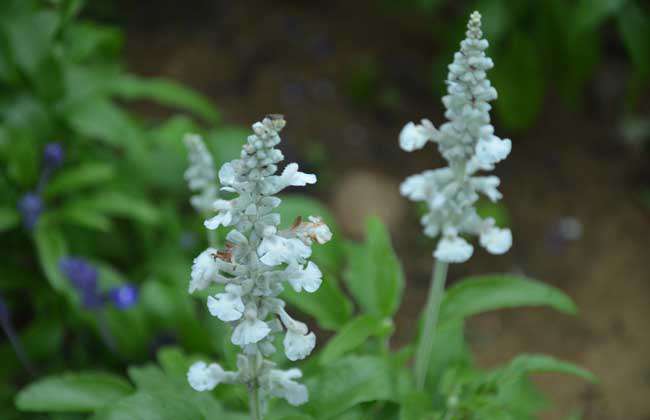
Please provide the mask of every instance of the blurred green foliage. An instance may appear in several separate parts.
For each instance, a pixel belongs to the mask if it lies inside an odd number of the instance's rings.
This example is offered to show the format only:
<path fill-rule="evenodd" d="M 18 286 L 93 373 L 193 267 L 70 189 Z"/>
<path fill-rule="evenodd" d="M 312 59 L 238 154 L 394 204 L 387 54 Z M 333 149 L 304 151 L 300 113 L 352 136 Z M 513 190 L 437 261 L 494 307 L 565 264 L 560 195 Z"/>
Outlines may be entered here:
<path fill-rule="evenodd" d="M 383 6 L 392 10 L 401 9 L 406 13 L 416 10 L 425 11 L 434 38 L 441 48 L 434 60 L 432 78 L 435 97 L 445 93 L 446 66 L 465 30 L 465 17 L 473 10 L 477 10 L 483 15 L 483 28 L 490 45 L 489 54 L 496 64 L 490 75 L 500 98 L 495 103 L 498 118 L 510 129 L 517 130 L 530 127 L 538 115 L 549 87 L 553 87 L 571 106 L 581 104 L 586 84 L 593 78 L 598 66 L 608 53 L 617 55 L 616 46 L 625 51 L 630 67 L 627 90 L 630 105 L 637 101 L 641 86 L 646 86 L 650 78 L 650 5 L 642 0 L 535 0 L 529 1 L 483 0 L 451 2 L 444 0 L 383 0 Z"/>

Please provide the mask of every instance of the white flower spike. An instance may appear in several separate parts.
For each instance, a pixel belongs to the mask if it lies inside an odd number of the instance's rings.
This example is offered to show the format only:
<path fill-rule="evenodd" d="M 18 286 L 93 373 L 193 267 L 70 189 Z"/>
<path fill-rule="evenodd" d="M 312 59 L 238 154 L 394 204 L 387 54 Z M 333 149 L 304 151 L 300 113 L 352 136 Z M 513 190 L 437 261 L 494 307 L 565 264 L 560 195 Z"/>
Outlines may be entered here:
<path fill-rule="evenodd" d="M 476 172 L 494 170 L 495 164 L 507 158 L 512 146 L 510 139 L 501 139 L 494 135 L 494 128 L 490 122 L 490 101 L 497 99 L 497 93 L 486 76 L 486 72 L 493 67 L 493 61 L 484 54 L 489 42 L 482 38 L 480 13 L 475 12 L 471 15 L 466 34 L 466 39 L 462 41 L 460 51 L 456 53 L 447 78 L 448 94 L 441 99 L 446 109 L 445 116 L 449 120 L 436 129 L 429 120 L 422 120 L 420 124 L 408 123 L 399 135 L 400 146 L 408 152 L 424 147 L 428 141 L 436 143 L 439 150 L 448 163 L 447 167 L 428 171 L 407 178 L 400 187 L 401 194 L 414 201 L 425 202 L 429 210 L 421 220 L 426 235 L 434 238 L 442 235 L 434 253 L 435 258 L 444 262 L 457 263 L 467 261 L 473 253 L 473 247 L 460 235 L 480 236 L 480 244 L 490 253 L 503 254 L 512 246 L 511 230 L 495 228 L 493 219 L 480 219 L 474 206 L 481 193 L 494 202 L 503 197 L 497 188 L 501 182 L 497 176 L 477 176 Z"/>
<path fill-rule="evenodd" d="M 303 186 L 316 183 L 316 175 L 300 172 L 297 164 L 291 163 L 278 175 L 278 166 L 284 157 L 276 147 L 280 142 L 279 132 L 286 125 L 282 116 L 272 115 L 253 125 L 254 134 L 249 136 L 242 149 L 240 158 L 224 164 L 218 172 L 222 189 L 236 195 L 231 200 L 215 199 L 208 208 L 217 214 L 205 221 L 206 228 L 212 230 L 222 227 L 230 228 L 224 249 L 218 250 L 210 248 L 199 255 L 194 261 L 189 292 L 206 289 L 212 282 L 225 284 L 225 291 L 208 297 L 207 306 L 210 314 L 233 327 L 231 342 L 241 348 L 237 372 L 224 372 L 220 367 L 199 362 L 191 367 L 188 373 L 188 381 L 193 388 L 200 391 L 212 389 L 221 382 L 242 383 L 262 389 L 262 394 L 283 398 L 293 405 L 304 404 L 308 398 L 307 388 L 294 380 L 302 376 L 298 369 L 280 370 L 274 369 L 274 364 L 265 358 L 275 352 L 274 339 L 277 334 L 285 332 L 283 343 L 286 356 L 291 361 L 302 360 L 312 352 L 316 344 L 316 336 L 302 323 L 291 318 L 284 309 L 285 303 L 278 297 L 287 283 L 296 291 L 316 292 L 322 282 L 322 273 L 315 263 L 308 261 L 313 243 L 324 244 L 333 237 L 330 228 L 318 217 L 310 216 L 305 223 L 300 217 L 289 229 L 280 229 L 280 215 L 274 211 L 282 201 L 273 195 L 288 187 Z"/>
<path fill-rule="evenodd" d="M 184 139 L 188 152 L 190 164 L 184 175 L 190 190 L 196 193 L 190 200 L 193 207 L 200 213 L 207 213 L 211 211 L 211 207 L 217 196 L 217 188 L 215 182 L 216 179 L 214 165 L 212 156 L 205 145 L 201 137 L 195 134 L 187 134 Z"/>

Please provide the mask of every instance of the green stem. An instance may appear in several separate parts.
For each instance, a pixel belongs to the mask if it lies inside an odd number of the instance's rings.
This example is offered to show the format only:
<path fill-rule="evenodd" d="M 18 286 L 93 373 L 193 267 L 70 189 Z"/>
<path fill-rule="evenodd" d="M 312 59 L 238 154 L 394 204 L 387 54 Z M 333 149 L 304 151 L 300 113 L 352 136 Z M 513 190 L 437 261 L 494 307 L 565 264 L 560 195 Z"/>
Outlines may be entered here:
<path fill-rule="evenodd" d="M 414 374 L 416 381 L 416 386 L 418 390 L 423 390 L 427 374 L 434 342 L 435 331 L 438 319 L 439 312 L 446 281 L 448 264 L 444 262 L 436 260 L 433 270 L 432 277 L 432 284 L 430 285 L 429 294 L 424 314 L 424 324 L 420 335 L 420 339 L 417 347 L 414 368 Z"/>
<path fill-rule="evenodd" d="M 250 414 L 251 420 L 261 420 L 264 418 L 262 417 L 261 402 L 259 396 L 259 388 L 256 382 L 250 384 L 248 388 L 249 394 L 249 402 Z"/>

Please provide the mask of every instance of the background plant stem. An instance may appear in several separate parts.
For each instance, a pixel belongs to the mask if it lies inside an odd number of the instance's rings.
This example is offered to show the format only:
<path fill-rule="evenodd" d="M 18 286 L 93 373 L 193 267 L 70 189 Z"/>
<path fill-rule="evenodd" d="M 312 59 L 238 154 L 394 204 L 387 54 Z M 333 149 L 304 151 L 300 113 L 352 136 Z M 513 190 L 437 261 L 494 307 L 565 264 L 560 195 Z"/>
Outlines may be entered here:
<path fill-rule="evenodd" d="M 414 368 L 414 373 L 417 389 L 421 391 L 424 387 L 434 342 L 435 331 L 438 319 L 439 312 L 446 281 L 448 264 L 439 260 L 435 260 L 432 275 L 432 282 L 430 286 L 428 299 L 424 311 L 424 322 L 416 352 Z"/>

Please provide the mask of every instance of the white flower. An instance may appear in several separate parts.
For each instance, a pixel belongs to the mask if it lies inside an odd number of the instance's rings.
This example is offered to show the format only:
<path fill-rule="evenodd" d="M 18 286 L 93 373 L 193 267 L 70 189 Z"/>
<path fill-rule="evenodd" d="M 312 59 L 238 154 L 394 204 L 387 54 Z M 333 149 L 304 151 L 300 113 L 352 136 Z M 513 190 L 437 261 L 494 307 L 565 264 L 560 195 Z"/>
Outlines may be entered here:
<path fill-rule="evenodd" d="M 299 323 L 305 328 L 289 329 L 287 331 L 283 343 L 286 355 L 289 360 L 294 361 L 301 360 L 307 357 L 315 347 L 316 342 L 316 338 L 313 332 L 308 332 L 306 325 Z"/>
<path fill-rule="evenodd" d="M 426 143 L 430 138 L 427 134 L 423 126 L 414 124 L 413 122 L 409 122 L 402 129 L 399 136 L 399 142 L 402 149 L 409 152 L 423 148 Z"/>
<path fill-rule="evenodd" d="M 511 142 L 508 138 L 502 140 L 495 136 L 490 136 L 490 139 L 480 139 L 476 146 L 476 159 L 481 169 L 488 170 L 494 169 L 494 164 L 504 160 L 509 154 L 512 147 Z"/>
<path fill-rule="evenodd" d="M 461 237 L 447 237 L 445 236 L 439 241 L 436 249 L 433 255 L 439 260 L 452 263 L 461 263 L 467 261 L 471 256 L 473 252 L 473 247 Z"/>
<path fill-rule="evenodd" d="M 474 177 L 470 180 L 475 189 L 481 192 L 487 196 L 491 201 L 495 202 L 499 200 L 502 196 L 497 188 L 500 184 L 500 179 L 495 176 L 489 176 L 485 177 Z"/>
<path fill-rule="evenodd" d="M 221 367 L 221 366 L 215 363 L 208 365 L 204 362 L 200 361 L 193 364 L 188 371 L 187 376 L 188 381 L 191 387 L 197 391 L 208 391 L 212 390 L 225 379 L 225 372 Z"/>
<path fill-rule="evenodd" d="M 503 254 L 509 250 L 512 244 L 512 235 L 510 229 L 503 229 L 496 227 L 490 227 L 483 232 L 480 236 L 480 244 L 487 249 L 490 253 L 500 255 L 498 254 Z"/>
<path fill-rule="evenodd" d="M 272 235 L 263 239 L 258 249 L 258 254 L 260 257 L 260 261 L 269 266 L 275 266 L 284 263 L 290 263 L 299 262 L 307 258 L 311 255 L 311 249 L 300 240 L 296 238 L 287 238 L 277 235 Z"/>
<path fill-rule="evenodd" d="M 233 284 L 229 284 L 225 287 L 226 293 L 217 293 L 214 297 L 210 296 L 208 298 L 207 304 L 210 314 L 217 317 L 221 320 L 225 322 L 235 321 L 241 318 L 244 312 L 245 308 L 244 304 L 241 298 L 242 290 L 241 286 L 238 286 Z"/>
<path fill-rule="evenodd" d="M 189 293 L 192 293 L 197 290 L 202 290 L 208 287 L 212 281 L 215 281 L 218 277 L 218 272 L 219 270 L 218 265 L 212 255 L 217 251 L 213 248 L 208 248 L 196 257 L 193 262 L 191 272 L 191 278 L 189 286 Z"/>
<path fill-rule="evenodd" d="M 234 169 L 231 164 L 228 162 L 223 165 L 219 171 L 219 179 L 222 186 L 226 186 L 228 187 L 232 186 L 235 182 L 236 177 L 236 173 Z"/>
<path fill-rule="evenodd" d="M 205 227 L 211 230 L 217 229 L 220 225 L 227 226 L 231 225 L 232 219 L 232 215 L 231 211 L 232 207 L 232 202 L 225 200 L 216 200 L 213 206 L 214 210 L 218 211 L 217 215 L 209 219 L 204 222 Z"/>
<path fill-rule="evenodd" d="M 426 199 L 431 187 L 430 177 L 428 177 L 426 173 L 409 176 L 400 186 L 400 191 L 402 195 L 407 197 L 412 200 L 417 201 L 422 201 Z M 426 172 L 432 172 L 431 170 Z"/>
<path fill-rule="evenodd" d="M 305 386 L 293 380 L 302 377 L 300 370 L 294 368 L 285 371 L 273 369 L 269 372 L 265 382 L 265 387 L 270 394 L 277 397 L 286 399 L 290 404 L 296 406 L 304 404 L 308 401 L 308 390 Z"/>
<path fill-rule="evenodd" d="M 302 267 L 294 265 L 288 267 L 285 272 L 287 275 L 287 280 L 296 292 L 304 290 L 310 293 L 316 292 L 322 283 L 322 274 L 317 265 L 310 261 L 304 269 Z"/>
<path fill-rule="evenodd" d="M 191 197 L 190 201 L 193 207 L 198 211 L 203 213 L 209 211 L 211 203 L 216 199 L 217 193 L 213 160 L 211 155 L 200 136 L 193 134 L 189 134 L 184 137 L 184 141 L 187 147 L 190 164 L 184 175 L 190 190 L 197 193 Z"/>
<path fill-rule="evenodd" d="M 292 163 L 287 165 L 280 176 L 281 185 L 286 186 L 304 186 L 308 184 L 312 184 L 316 183 L 316 176 L 312 174 L 308 174 L 298 171 L 299 167 L 296 163 Z"/>
<path fill-rule="evenodd" d="M 247 317 L 236 326 L 231 337 L 231 342 L 236 345 L 240 346 L 244 346 L 257 343 L 263 339 L 269 334 L 270 330 L 269 326 L 263 321 L 255 317 L 251 318 Z"/>
<path fill-rule="evenodd" d="M 309 216 L 308 219 L 311 223 L 309 230 L 309 237 L 314 240 L 319 244 L 324 244 L 331 240 L 333 235 L 331 231 L 327 225 L 323 222 L 322 218 L 314 216 Z"/>

